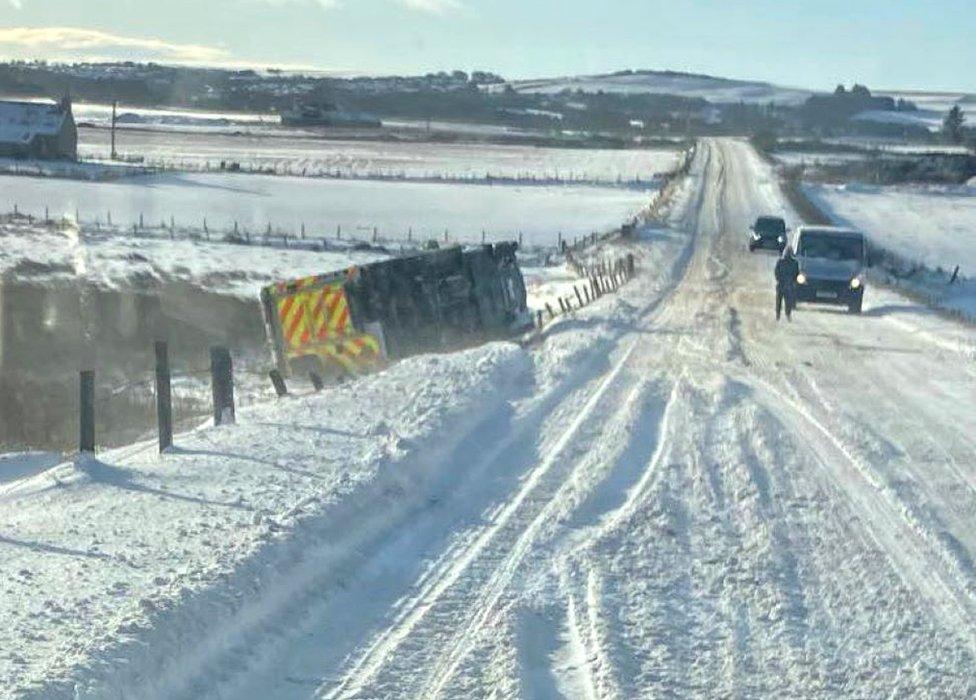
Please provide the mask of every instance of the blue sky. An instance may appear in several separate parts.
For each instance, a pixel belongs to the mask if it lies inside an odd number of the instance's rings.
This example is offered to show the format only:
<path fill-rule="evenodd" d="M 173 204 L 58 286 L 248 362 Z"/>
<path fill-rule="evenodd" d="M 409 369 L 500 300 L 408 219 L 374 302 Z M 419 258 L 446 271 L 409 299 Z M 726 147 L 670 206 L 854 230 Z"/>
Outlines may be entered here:
<path fill-rule="evenodd" d="M 0 57 L 61 59 L 126 59 L 264 66 L 300 66 L 355 73 L 414 73 L 453 68 L 492 70 L 513 78 L 602 72 L 628 68 L 650 68 L 695 71 L 728 77 L 761 79 L 792 86 L 829 89 L 839 82 L 857 81 L 879 88 L 976 91 L 976 17 L 971 0 L 826 0 L 799 2 L 763 0 L 349 0 L 0 0 Z"/>

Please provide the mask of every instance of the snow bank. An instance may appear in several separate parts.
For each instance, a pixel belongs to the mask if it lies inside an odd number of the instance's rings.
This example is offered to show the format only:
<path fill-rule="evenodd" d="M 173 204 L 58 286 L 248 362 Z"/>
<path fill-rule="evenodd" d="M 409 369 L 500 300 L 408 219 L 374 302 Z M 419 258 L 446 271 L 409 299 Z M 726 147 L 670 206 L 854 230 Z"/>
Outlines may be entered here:
<path fill-rule="evenodd" d="M 62 462 L 62 457 L 59 453 L 47 452 L 22 452 L 16 453 L 0 454 L 0 495 L 4 492 L 7 484 L 18 481 L 51 468 Z"/>
<path fill-rule="evenodd" d="M 333 537 L 340 548 L 343 532 L 365 533 L 385 527 L 426 492 L 426 486 L 443 476 L 452 435 L 462 435 L 502 411 L 531 381 L 528 355 L 511 344 L 496 344 L 463 353 L 408 359 L 386 372 L 314 395 L 297 397 L 241 411 L 237 426 L 203 428 L 177 437 L 177 448 L 160 458 L 151 443 L 85 457 L 8 484 L 0 497 L 0 566 L 10 574 L 0 604 L 0 684 L 11 695 L 103 692 L 149 672 L 164 678 L 167 672 L 156 665 L 180 657 L 181 649 L 248 607 L 248 592 L 276 580 L 318 537 Z M 91 681 L 75 688 L 73 678 Z"/>
<path fill-rule="evenodd" d="M 593 253 L 615 258 L 632 251 L 638 258 L 638 276 L 619 291 L 553 322 L 529 352 L 509 343 L 496 343 L 461 353 L 411 358 L 384 372 L 318 393 L 240 409 L 238 425 L 203 428 L 177 436 L 175 450 L 158 457 L 151 442 L 105 452 L 11 480 L 0 492 L 0 567 L 11 573 L 0 601 L 0 685 L 14 697 L 136 695 L 164 697 L 194 692 L 183 683 L 230 645 L 242 644 L 296 594 L 342 585 L 341 561 L 350 561 L 371 539 L 387 537 L 448 483 L 462 475 L 472 452 L 486 448 L 485 436 L 504 429 L 512 414 L 546 416 L 554 400 L 581 386 L 617 350 L 616 343 L 675 281 L 688 247 L 688 235 L 644 228 L 638 241 L 604 243 Z M 473 518 L 487 505 L 474 500 L 465 506 Z"/>

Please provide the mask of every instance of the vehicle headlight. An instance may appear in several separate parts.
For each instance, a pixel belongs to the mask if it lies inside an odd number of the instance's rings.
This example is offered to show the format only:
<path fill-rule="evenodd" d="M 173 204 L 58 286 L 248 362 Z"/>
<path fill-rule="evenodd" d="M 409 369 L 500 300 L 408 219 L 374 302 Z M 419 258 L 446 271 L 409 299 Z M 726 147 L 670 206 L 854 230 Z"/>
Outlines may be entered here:
<path fill-rule="evenodd" d="M 850 287 L 855 290 L 861 287 L 861 282 L 859 278 L 858 277 L 854 277 L 851 281 L 850 283 Z"/>
<path fill-rule="evenodd" d="M 806 284 L 807 280 L 805 274 L 801 273 L 799 274 L 798 274 L 796 279 L 797 283 L 801 285 Z"/>

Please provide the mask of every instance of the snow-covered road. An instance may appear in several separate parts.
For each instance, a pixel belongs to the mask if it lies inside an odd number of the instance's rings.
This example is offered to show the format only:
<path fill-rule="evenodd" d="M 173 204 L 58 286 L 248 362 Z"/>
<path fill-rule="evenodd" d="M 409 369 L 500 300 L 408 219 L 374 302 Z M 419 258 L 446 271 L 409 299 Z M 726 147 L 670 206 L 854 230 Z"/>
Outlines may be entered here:
<path fill-rule="evenodd" d="M 925 311 L 872 289 L 865 317 L 804 308 L 793 325 L 776 325 L 770 309 L 771 258 L 745 253 L 745 227 L 757 214 L 785 208 L 772 174 L 741 142 L 718 142 L 703 148 L 699 164 L 701 199 L 685 221 L 696 234 L 692 262 L 675 290 L 620 338 L 612 362 L 595 374 L 588 386 L 550 414 L 540 444 L 522 440 L 516 451 L 504 442 L 491 469 L 521 458 L 530 464 L 521 485 L 477 526 L 457 535 L 452 546 L 406 594 L 393 615 L 338 668 L 308 668 L 300 676 L 322 674 L 322 697 L 463 697 L 500 689 L 502 695 L 590 697 L 888 695 L 894 690 L 960 697 L 975 693 L 976 604 L 972 556 L 976 549 L 976 392 L 971 357 L 935 344 L 906 325 Z"/>
<path fill-rule="evenodd" d="M 233 625 L 224 620 L 196 641 L 160 644 L 154 665 L 107 662 L 83 685 L 81 696 L 285 698 L 408 697 L 872 697 L 905 696 L 972 697 L 976 692 L 976 436 L 976 334 L 887 291 L 869 287 L 862 316 L 802 306 L 791 325 L 772 316 L 772 257 L 746 252 L 746 227 L 759 213 L 781 213 L 797 224 L 770 170 L 743 141 L 719 140 L 701 144 L 687 185 L 673 203 L 670 232 L 646 233 L 644 277 L 578 315 L 556 323 L 533 352 L 532 389 L 450 439 L 449 452 L 429 457 L 447 465 L 451 478 L 435 480 L 423 506 L 353 539 L 355 549 L 339 552 L 348 532 L 312 545 L 287 576 L 289 591 L 244 591 Z"/>

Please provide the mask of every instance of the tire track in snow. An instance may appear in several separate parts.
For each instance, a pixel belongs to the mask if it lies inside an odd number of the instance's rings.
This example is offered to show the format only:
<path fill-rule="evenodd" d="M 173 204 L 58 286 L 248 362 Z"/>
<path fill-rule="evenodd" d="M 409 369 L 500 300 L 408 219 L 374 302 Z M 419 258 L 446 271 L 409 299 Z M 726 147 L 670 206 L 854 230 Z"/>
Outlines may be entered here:
<path fill-rule="evenodd" d="M 870 469 L 842 439 L 837 436 L 803 404 L 758 378 L 744 380 L 766 395 L 771 406 L 780 405 L 789 410 L 781 412 L 784 417 L 792 415 L 792 425 L 819 454 L 819 461 L 837 493 L 850 502 L 853 510 L 863 518 L 876 545 L 889 556 L 899 576 L 910 586 L 921 593 L 945 626 L 954 630 L 976 655 L 976 605 L 966 590 L 960 590 L 941 564 L 941 557 L 932 557 L 934 553 L 922 534 L 906 518 L 905 514 Z"/>
<path fill-rule="evenodd" d="M 392 653 L 406 641 L 412 632 L 459 579 L 512 516 L 542 477 L 551 467 L 563 448 L 570 443 L 611 383 L 624 368 L 640 338 L 633 340 L 622 357 L 554 447 L 549 450 L 543 461 L 529 476 L 518 494 L 511 500 L 503 504 L 493 516 L 491 525 L 479 534 L 458 560 L 452 560 L 435 569 L 430 586 L 404 603 L 394 623 L 371 642 L 367 649 L 347 671 L 337 685 L 329 689 L 320 686 L 318 696 L 326 698 L 348 697 L 362 691 L 373 677 L 379 674 Z M 467 626 L 450 654 L 441 660 L 425 695 L 442 690 L 474 642 L 477 630 L 487 622 L 490 606 L 484 606 L 473 627 Z M 671 272 L 672 283 L 667 290 L 640 311 L 645 320 L 667 305 L 689 274 L 690 258 L 696 249 L 694 234 Z M 531 545 L 531 540 L 524 531 L 512 555 L 493 576 L 497 577 L 486 598 L 497 603 Z M 690 206 L 684 211 L 685 223 L 698 220 L 700 206 Z M 543 521 L 537 518 L 530 526 L 533 534 Z M 710 151 L 703 158 L 706 168 L 712 157 Z M 688 230 L 693 234 L 697 231 L 697 226 L 691 225 Z M 698 188 L 698 198 L 703 195 L 704 188 Z M 496 454 L 503 455 L 506 450 L 498 450 Z"/>
<path fill-rule="evenodd" d="M 514 549 L 519 558 L 511 561 L 497 573 L 488 589 L 491 595 L 482 597 L 475 606 L 487 611 L 497 603 L 505 589 L 511 581 L 523 555 L 533 543 L 531 538 L 542 524 L 553 519 L 553 512 L 566 500 L 561 493 L 570 489 L 573 484 L 567 483 L 523 533 Z M 607 669 L 600 675 L 595 669 L 590 671 L 589 676 L 603 681 L 596 686 L 602 691 L 605 686 L 614 688 L 616 684 L 607 674 L 611 666 L 601 651 L 595 616 L 599 604 L 593 597 L 596 580 L 591 570 L 587 580 L 586 592 L 583 596 L 586 624 L 580 622 L 579 603 L 572 599 L 577 636 L 591 652 L 588 658 L 602 660 L 600 667 Z M 672 388 L 655 430 L 656 448 L 638 482 L 627 490 L 624 502 L 601 519 L 602 524 L 608 517 L 611 522 L 622 513 L 636 507 L 641 492 L 655 475 L 666 448 L 666 443 L 672 406 L 679 395 L 677 382 Z M 441 663 L 433 681 L 425 688 L 424 697 L 436 696 L 441 692 L 472 644 L 476 634 L 484 625 L 488 617 L 486 612 L 482 619 L 467 627 L 460 644 L 452 645 L 446 661 Z M 628 426 L 639 425 L 646 420 L 649 412 L 647 405 L 651 384 L 636 386 L 617 415 L 624 416 Z M 617 489 L 612 468 L 599 482 L 583 504 L 575 509 L 573 519 L 593 501 L 600 502 L 599 493 L 606 488 Z M 615 461 L 619 463 L 630 457 L 629 444 Z M 643 428 L 631 440 L 647 437 Z M 572 528 L 572 519 L 561 526 Z M 592 513 L 583 513 L 584 517 L 593 517 Z"/>
<path fill-rule="evenodd" d="M 478 612 L 462 626 L 460 633 L 456 634 L 430 674 L 430 680 L 421 693 L 421 697 L 436 697 L 440 695 L 464 658 L 470 651 L 478 635 L 512 581 L 519 567 L 531 550 L 543 525 L 555 518 L 558 510 L 567 500 L 568 492 L 575 487 L 570 477 L 534 518 L 523 529 L 500 566 L 497 566 L 473 606 Z M 595 396 L 579 415 L 571 428 L 572 434 L 568 431 L 545 461 L 554 460 L 559 457 L 596 406 Z M 638 384 L 627 396 L 617 414 L 627 416 L 643 397 L 648 388 L 646 384 Z M 636 345 L 636 341 L 626 355 L 623 362 L 607 380 L 607 385 L 618 376 L 631 356 Z"/>
<path fill-rule="evenodd" d="M 442 570 L 433 575 L 428 585 L 413 595 L 393 624 L 379 636 L 333 689 L 319 689 L 322 698 L 346 697 L 357 694 L 382 668 L 390 656 L 410 635 L 432 608 L 461 578 L 502 529 L 507 526 L 586 423 L 623 372 L 636 346 L 636 340 L 632 340 L 626 350 L 613 368 L 589 397 L 579 413 L 521 485 L 520 489 L 500 510 L 493 519 L 459 555 L 446 562 Z M 510 580 L 518 563 L 525 554 L 538 524 L 537 518 L 530 526 L 530 532 L 523 531 L 501 569 L 497 569 L 482 598 L 494 604 L 501 595 L 502 585 Z M 466 653 L 471 641 L 470 628 L 466 628 L 465 633 L 455 644 L 455 651 L 439 664 L 440 671 L 435 671 L 428 689 L 438 689 L 449 679 L 444 670 L 453 670 L 460 660 L 456 645 L 463 644 Z M 475 624 L 483 624 L 492 609 L 488 604 L 476 610 Z M 424 692 L 422 697 L 431 697 L 431 692 Z M 504 451 L 498 450 L 498 457 L 504 456 Z"/>

